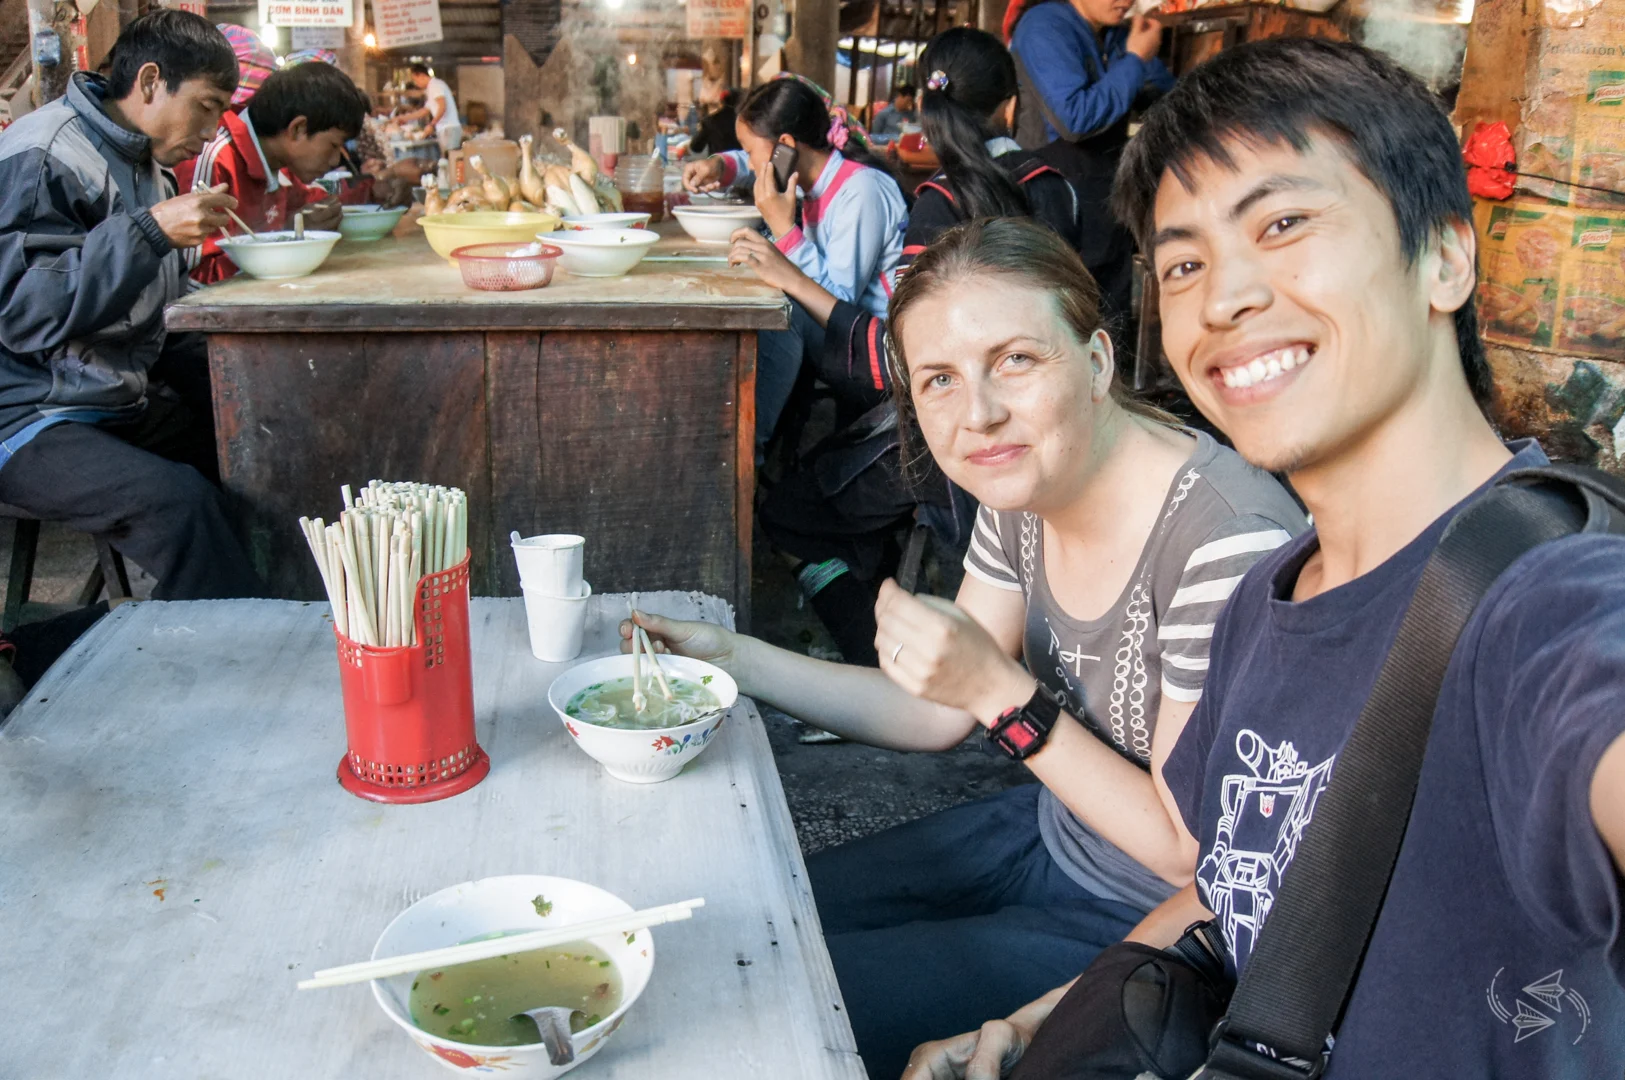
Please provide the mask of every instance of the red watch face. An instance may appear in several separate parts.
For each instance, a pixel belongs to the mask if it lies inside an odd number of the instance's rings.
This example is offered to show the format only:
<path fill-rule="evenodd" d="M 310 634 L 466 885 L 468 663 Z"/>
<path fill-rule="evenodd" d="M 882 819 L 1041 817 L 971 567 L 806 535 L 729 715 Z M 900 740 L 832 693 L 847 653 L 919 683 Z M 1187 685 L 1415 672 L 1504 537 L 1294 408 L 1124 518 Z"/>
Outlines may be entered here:
<path fill-rule="evenodd" d="M 1003 739 L 1018 753 L 1024 752 L 1040 741 L 1040 735 L 1028 723 L 1025 718 L 1020 718 L 1004 730 L 1002 734 Z"/>

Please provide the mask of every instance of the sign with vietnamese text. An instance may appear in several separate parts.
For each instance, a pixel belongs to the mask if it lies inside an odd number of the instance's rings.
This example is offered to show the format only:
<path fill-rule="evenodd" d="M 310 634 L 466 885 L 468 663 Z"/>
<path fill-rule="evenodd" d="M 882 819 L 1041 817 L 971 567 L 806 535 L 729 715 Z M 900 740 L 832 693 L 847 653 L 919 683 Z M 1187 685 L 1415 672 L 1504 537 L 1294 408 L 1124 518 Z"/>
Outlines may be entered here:
<path fill-rule="evenodd" d="M 260 24 L 282 27 L 348 27 L 354 22 L 352 0 L 259 0 Z"/>
<path fill-rule="evenodd" d="M 295 28 L 290 31 L 291 48 L 295 51 L 314 49 L 323 49 L 336 50 L 346 47 L 346 31 L 341 28 Z"/>
<path fill-rule="evenodd" d="M 687 0 L 687 35 L 690 39 L 723 38 L 742 39 L 746 38 L 750 11 L 750 0 Z"/>
<path fill-rule="evenodd" d="M 388 49 L 440 41 L 443 36 L 438 0 L 373 0 L 374 29 L 379 49 Z"/>

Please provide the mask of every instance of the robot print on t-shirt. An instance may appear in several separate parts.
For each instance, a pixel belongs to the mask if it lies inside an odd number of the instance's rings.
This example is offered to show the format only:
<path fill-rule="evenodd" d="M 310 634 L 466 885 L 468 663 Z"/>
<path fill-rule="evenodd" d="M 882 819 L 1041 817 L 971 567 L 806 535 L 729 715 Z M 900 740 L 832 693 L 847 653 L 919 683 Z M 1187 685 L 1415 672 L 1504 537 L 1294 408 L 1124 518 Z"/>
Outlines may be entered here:
<path fill-rule="evenodd" d="M 1247 957 L 1271 908 L 1282 877 L 1293 857 L 1331 773 L 1335 755 L 1314 766 L 1303 762 L 1289 739 L 1272 748 L 1252 729 L 1244 729 L 1236 736 L 1236 754 L 1248 772 L 1226 774 L 1221 787 L 1221 812 L 1213 844 L 1200 865 L 1197 874 L 1207 900 L 1238 963 Z"/>

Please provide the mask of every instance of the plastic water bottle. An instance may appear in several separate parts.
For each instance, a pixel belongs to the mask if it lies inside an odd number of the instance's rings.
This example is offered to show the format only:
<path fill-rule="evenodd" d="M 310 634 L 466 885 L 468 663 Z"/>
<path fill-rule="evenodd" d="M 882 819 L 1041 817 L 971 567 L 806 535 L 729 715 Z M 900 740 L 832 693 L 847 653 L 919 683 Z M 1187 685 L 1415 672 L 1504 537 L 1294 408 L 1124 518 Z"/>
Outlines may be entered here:
<path fill-rule="evenodd" d="M 654 144 L 654 155 L 659 158 L 662 165 L 666 164 L 668 159 L 668 138 L 666 134 L 662 133 L 658 133 L 655 137 Z"/>

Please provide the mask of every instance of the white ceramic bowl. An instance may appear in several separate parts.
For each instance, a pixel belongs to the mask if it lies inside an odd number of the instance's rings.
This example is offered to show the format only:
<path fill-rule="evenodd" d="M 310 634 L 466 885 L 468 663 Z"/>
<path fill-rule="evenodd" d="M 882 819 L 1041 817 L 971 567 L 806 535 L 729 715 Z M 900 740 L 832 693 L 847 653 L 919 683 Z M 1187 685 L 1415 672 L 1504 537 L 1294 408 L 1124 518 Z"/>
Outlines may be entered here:
<path fill-rule="evenodd" d="M 343 206 L 339 231 L 346 240 L 357 242 L 369 242 L 376 241 L 389 234 L 406 211 L 405 207 L 384 210 L 374 204 Z"/>
<path fill-rule="evenodd" d="M 693 239 L 706 244 L 727 244 L 734 231 L 741 228 L 754 228 L 762 222 L 761 212 L 753 206 L 691 206 L 677 206 L 672 210 L 682 227 Z"/>
<path fill-rule="evenodd" d="M 324 262 L 342 235 L 338 232 L 306 229 L 303 240 L 294 240 L 292 231 L 258 233 L 254 239 L 239 236 L 218 240 L 218 246 L 243 272 L 261 280 L 278 280 L 296 278 L 310 274 Z M 287 238 L 268 242 L 267 238 Z"/>
<path fill-rule="evenodd" d="M 498 933 L 544 929 L 635 910 L 629 904 L 605 890 L 575 880 L 537 875 L 515 875 L 486 878 L 453 886 L 419 900 L 396 917 L 379 938 L 372 955 L 374 959 L 452 945 Z M 372 981 L 373 994 L 385 1013 L 428 1054 L 447 1067 L 459 1071 L 496 1072 L 529 1080 L 553 1080 L 593 1056 L 616 1030 L 649 981 L 655 956 L 651 932 L 645 928 L 630 935 L 616 933 L 587 939 L 611 958 L 622 977 L 623 993 L 619 1008 L 599 1023 L 572 1036 L 576 1060 L 565 1066 L 552 1066 L 543 1043 L 512 1047 L 496 1047 L 462 1043 L 423 1031 L 411 1021 L 408 998 L 415 974 Z M 552 905 L 545 916 L 538 914 L 533 900 L 542 896 Z"/>
<path fill-rule="evenodd" d="M 563 250 L 559 266 L 570 274 L 588 277 L 618 277 L 631 270 L 661 237 L 651 230 L 640 229 L 598 230 L 586 231 L 558 231 L 547 234 L 546 241 Z"/>
<path fill-rule="evenodd" d="M 596 213 L 563 217 L 564 228 L 568 230 L 609 230 L 642 229 L 647 227 L 650 217 L 650 213 Z"/>
<path fill-rule="evenodd" d="M 703 682 L 709 676 L 708 688 L 717 696 L 723 713 L 684 725 L 660 729 L 618 729 L 591 724 L 566 714 L 566 705 L 575 694 L 595 683 L 632 675 L 632 659 L 628 653 L 587 661 L 556 676 L 547 696 L 571 737 L 583 751 L 603 765 L 610 777 L 633 783 L 654 783 L 673 778 L 711 743 L 738 697 L 737 684 L 726 671 L 703 661 L 663 653 L 659 660 L 667 674 Z"/>

